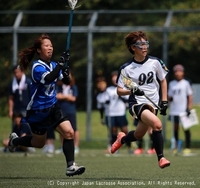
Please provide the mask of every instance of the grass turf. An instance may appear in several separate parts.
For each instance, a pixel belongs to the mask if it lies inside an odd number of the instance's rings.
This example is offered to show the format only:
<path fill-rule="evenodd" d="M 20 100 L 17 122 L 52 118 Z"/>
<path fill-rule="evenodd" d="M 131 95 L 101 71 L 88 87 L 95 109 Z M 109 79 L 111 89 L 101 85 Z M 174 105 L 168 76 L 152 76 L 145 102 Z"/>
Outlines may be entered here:
<path fill-rule="evenodd" d="M 149 188 L 166 187 L 174 188 L 181 187 L 200 187 L 199 166 L 199 159 L 200 151 L 194 148 L 199 148 L 199 138 L 200 126 L 195 126 L 191 128 L 192 138 L 192 150 L 196 155 L 189 157 L 178 156 L 176 157 L 172 157 L 169 151 L 171 132 L 171 125 L 169 121 L 167 121 L 166 132 L 167 139 L 165 143 L 165 155 L 171 162 L 171 166 L 165 169 L 160 169 L 158 166 L 155 154 L 151 157 L 144 155 L 139 157 L 131 155 L 128 155 L 126 149 L 123 148 L 118 156 L 105 156 L 104 153 L 107 143 L 107 132 L 106 127 L 100 124 L 99 114 L 97 111 L 93 111 L 92 115 L 91 136 L 91 141 L 85 140 L 86 130 L 86 116 L 85 112 L 78 112 L 77 115 L 78 124 L 81 142 L 80 141 L 81 154 L 75 158 L 77 163 L 86 167 L 86 171 L 82 176 L 69 177 L 71 178 L 65 176 L 66 165 L 65 164 L 65 159 L 63 155 L 55 155 L 51 157 L 48 157 L 39 150 L 35 153 L 25 157 L 23 154 L 15 153 L 6 153 L 0 152 L 0 188 L 12 188 L 59 187 L 99 187 L 121 187 L 151 187 Z M 1 117 L 0 138 L 3 139 L 7 138 L 10 132 L 11 122 L 7 117 Z M 132 120 L 129 115 L 129 129 L 135 129 L 132 124 Z M 56 134 L 56 148 L 59 148 L 59 138 Z M 183 130 L 180 130 L 180 138 L 184 140 Z M 198 115 L 200 114 L 200 107 L 195 105 Z"/>
<path fill-rule="evenodd" d="M 33 154 L 26 156 L 20 153 L 0 153 L 0 188 L 32 188 L 36 187 L 40 188 L 51 187 L 91 187 L 89 188 L 98 187 L 113 187 L 117 188 L 126 187 L 152 187 L 150 188 L 167 187 L 173 188 L 182 187 L 200 187 L 199 165 L 199 151 L 195 151 L 196 155 L 188 157 L 180 156 L 171 156 L 168 150 L 165 151 L 165 155 L 171 162 L 171 166 L 164 169 L 158 167 L 156 155 L 150 155 L 135 156 L 127 154 L 126 148 L 121 148 L 119 155 L 105 155 L 103 150 L 91 150 L 83 149 L 80 154 L 76 157 L 76 162 L 80 165 L 84 165 L 86 169 L 85 173 L 79 176 L 69 177 L 65 177 L 65 171 L 66 169 L 64 156 L 62 154 L 49 156 L 42 154 L 40 150 Z"/>

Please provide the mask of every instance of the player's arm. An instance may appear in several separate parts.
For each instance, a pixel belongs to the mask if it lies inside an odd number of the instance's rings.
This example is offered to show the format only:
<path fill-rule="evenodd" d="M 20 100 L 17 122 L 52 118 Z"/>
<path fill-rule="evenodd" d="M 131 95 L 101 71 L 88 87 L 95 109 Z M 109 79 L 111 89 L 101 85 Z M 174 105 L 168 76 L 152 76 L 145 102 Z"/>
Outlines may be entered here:
<path fill-rule="evenodd" d="M 131 95 L 131 90 L 129 90 L 122 88 L 119 86 L 117 86 L 117 94 L 121 96 L 127 95 Z"/>
<path fill-rule="evenodd" d="M 58 79 L 59 73 L 60 75 L 60 70 L 62 70 L 63 77 L 62 81 L 64 82 L 62 83 L 68 84 L 70 83 L 69 74 L 69 69 L 68 65 L 66 68 L 66 62 L 68 62 L 70 58 L 70 55 L 68 51 L 65 51 L 60 57 L 59 62 L 58 60 L 56 67 L 52 70 L 54 71 L 49 72 L 45 77 L 45 81 L 51 82 L 55 80 L 57 77 Z"/>
<path fill-rule="evenodd" d="M 10 114 L 8 114 L 11 119 L 13 115 L 13 105 L 14 107 L 13 96 L 11 95 L 9 95 L 8 102 L 8 113 Z"/>
<path fill-rule="evenodd" d="M 161 96 L 161 100 L 163 101 L 167 101 L 167 82 L 165 77 L 160 83 L 161 87 L 161 93 L 162 91 Z"/>
<path fill-rule="evenodd" d="M 46 75 L 44 78 L 45 81 L 49 82 L 53 82 L 58 76 L 61 69 L 62 68 L 58 65 L 56 65 L 56 67 L 52 70 L 54 71 L 52 71 L 47 74 Z"/>
<path fill-rule="evenodd" d="M 70 94 L 69 95 L 65 95 L 61 93 L 57 93 L 56 96 L 57 99 L 60 100 L 72 102 L 75 102 L 76 101 L 76 97 Z"/>
<path fill-rule="evenodd" d="M 192 108 L 193 96 L 192 95 L 188 95 L 187 99 L 188 97 L 188 103 L 187 108 L 190 109 Z"/>
<path fill-rule="evenodd" d="M 166 113 L 168 106 L 168 102 L 167 98 L 168 100 L 167 95 L 167 82 L 165 77 L 163 80 L 162 79 L 160 83 L 161 87 L 161 102 L 160 109 L 161 107 L 160 114 L 162 115 L 166 115 Z"/>

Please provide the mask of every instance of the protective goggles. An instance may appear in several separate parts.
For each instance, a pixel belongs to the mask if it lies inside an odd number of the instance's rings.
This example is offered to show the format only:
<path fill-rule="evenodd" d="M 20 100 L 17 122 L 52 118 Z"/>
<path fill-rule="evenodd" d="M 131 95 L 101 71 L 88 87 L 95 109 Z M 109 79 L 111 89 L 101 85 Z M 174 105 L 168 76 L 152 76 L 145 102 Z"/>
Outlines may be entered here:
<path fill-rule="evenodd" d="M 137 42 L 134 44 L 131 45 L 134 46 L 142 50 L 144 47 L 149 48 L 149 41 L 145 41 L 145 42 L 140 41 L 138 42 Z"/>

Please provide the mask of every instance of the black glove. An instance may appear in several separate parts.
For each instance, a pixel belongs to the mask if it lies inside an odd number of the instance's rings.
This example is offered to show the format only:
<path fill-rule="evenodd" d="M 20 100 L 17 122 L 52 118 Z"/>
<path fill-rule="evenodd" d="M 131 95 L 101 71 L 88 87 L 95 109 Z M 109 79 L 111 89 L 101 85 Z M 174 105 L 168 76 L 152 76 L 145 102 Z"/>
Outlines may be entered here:
<path fill-rule="evenodd" d="M 62 69 L 62 73 L 64 78 L 63 77 L 63 82 L 68 85 L 69 84 L 70 84 L 69 70 L 69 66 L 65 67 L 67 68 Z"/>
<path fill-rule="evenodd" d="M 70 59 L 70 56 L 69 51 L 65 51 L 65 53 L 64 51 L 60 57 L 59 61 L 57 62 L 59 66 L 63 69 L 65 69 L 67 65 L 67 63 Z"/>
<path fill-rule="evenodd" d="M 105 104 L 110 104 L 110 100 L 106 100 Z"/>
<path fill-rule="evenodd" d="M 165 116 L 166 114 L 166 113 L 168 106 L 168 101 L 162 101 L 160 106 L 161 110 L 160 108 L 160 114 Z"/>
<path fill-rule="evenodd" d="M 189 117 L 191 113 L 189 108 L 186 109 L 187 117 Z"/>
<path fill-rule="evenodd" d="M 139 89 L 138 87 L 137 90 L 131 90 L 132 95 L 143 96 L 144 95 L 144 91 Z"/>

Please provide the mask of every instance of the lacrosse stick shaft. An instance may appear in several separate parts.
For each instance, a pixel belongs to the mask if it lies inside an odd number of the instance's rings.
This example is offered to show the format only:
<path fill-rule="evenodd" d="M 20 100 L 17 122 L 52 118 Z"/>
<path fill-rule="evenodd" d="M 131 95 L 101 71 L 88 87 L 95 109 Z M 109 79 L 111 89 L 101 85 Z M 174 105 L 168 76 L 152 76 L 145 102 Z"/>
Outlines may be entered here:
<path fill-rule="evenodd" d="M 68 32 L 67 41 L 66 50 L 69 50 L 70 48 L 71 35 L 71 31 L 73 19 L 73 12 L 75 11 L 71 10 L 70 13 L 69 25 Z"/>
<path fill-rule="evenodd" d="M 143 95 L 156 107 L 160 110 L 162 109 L 156 104 L 145 94 Z"/>

